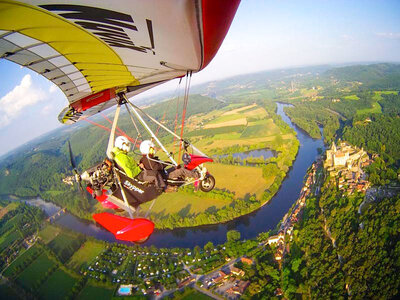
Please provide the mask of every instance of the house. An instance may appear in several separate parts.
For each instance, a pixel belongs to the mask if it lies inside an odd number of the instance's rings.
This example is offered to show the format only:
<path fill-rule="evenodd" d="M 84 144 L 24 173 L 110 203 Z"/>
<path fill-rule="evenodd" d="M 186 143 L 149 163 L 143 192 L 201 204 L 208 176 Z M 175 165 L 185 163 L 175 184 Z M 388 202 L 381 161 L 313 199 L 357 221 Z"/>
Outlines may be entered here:
<path fill-rule="evenodd" d="M 187 278 L 179 283 L 178 286 L 179 289 L 195 281 L 195 278 L 194 277 L 191 277 Z"/>
<path fill-rule="evenodd" d="M 278 243 L 280 241 L 278 240 L 283 240 L 283 233 L 278 234 L 280 235 L 276 235 L 269 237 L 267 242 L 269 245 Z"/>
<path fill-rule="evenodd" d="M 245 264 L 252 265 L 253 264 L 253 260 L 249 258 L 243 257 L 241 259 L 242 264 L 243 263 L 247 263 Z"/>
<path fill-rule="evenodd" d="M 244 276 L 245 274 L 246 273 L 242 270 L 238 268 L 234 267 L 233 266 L 231 270 L 232 274 L 233 274 L 237 276 Z"/>
<path fill-rule="evenodd" d="M 226 291 L 228 294 L 232 294 L 241 295 L 245 292 L 246 288 L 249 286 L 250 282 L 251 281 L 239 281 L 239 284 L 238 282 L 237 286 L 232 287 Z"/>
<path fill-rule="evenodd" d="M 216 284 L 223 282 L 227 277 L 228 275 L 224 272 L 220 270 L 219 272 L 219 276 L 215 278 L 212 279 L 212 281 Z"/>

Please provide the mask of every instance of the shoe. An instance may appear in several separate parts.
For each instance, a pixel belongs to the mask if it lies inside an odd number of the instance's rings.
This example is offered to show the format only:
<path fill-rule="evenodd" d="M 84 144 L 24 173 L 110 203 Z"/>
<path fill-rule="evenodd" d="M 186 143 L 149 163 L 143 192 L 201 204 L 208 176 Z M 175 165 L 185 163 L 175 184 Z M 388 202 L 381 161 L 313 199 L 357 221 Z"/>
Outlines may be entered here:
<path fill-rule="evenodd" d="M 164 193 L 165 192 L 168 193 L 175 192 L 177 191 L 177 187 L 175 186 L 168 185 L 165 189 Z"/>

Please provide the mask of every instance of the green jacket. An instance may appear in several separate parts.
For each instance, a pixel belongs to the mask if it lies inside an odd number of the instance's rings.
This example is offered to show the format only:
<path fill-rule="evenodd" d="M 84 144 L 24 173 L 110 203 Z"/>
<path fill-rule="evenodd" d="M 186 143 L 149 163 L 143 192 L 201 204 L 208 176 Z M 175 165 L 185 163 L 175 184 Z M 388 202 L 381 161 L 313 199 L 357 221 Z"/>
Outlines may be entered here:
<path fill-rule="evenodd" d="M 116 147 L 114 147 L 112 151 L 112 153 L 114 157 L 115 162 L 120 166 L 129 177 L 132 178 L 136 177 L 141 171 L 140 167 L 138 165 L 132 156 L 128 156 L 127 152 L 123 151 Z"/>

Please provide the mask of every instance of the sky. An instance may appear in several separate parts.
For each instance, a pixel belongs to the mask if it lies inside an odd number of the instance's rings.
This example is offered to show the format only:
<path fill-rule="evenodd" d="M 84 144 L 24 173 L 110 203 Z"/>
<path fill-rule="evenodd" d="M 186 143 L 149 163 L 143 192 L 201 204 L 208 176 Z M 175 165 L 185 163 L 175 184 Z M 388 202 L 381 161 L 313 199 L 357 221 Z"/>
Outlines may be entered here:
<path fill-rule="evenodd" d="M 219 51 L 211 63 L 203 70 L 193 76 L 192 86 L 203 82 L 221 79 L 235 75 L 273 69 L 324 64 L 339 64 L 363 62 L 391 62 L 400 63 L 400 0 L 371 0 L 322 0 L 316 1 L 296 0 L 242 0 L 230 29 Z M 27 69 L 0 58 L 0 156 L 32 139 L 60 126 L 57 117 L 62 108 L 66 107 L 68 103 L 63 93 L 47 79 Z M 145 97 L 176 88 L 177 82 L 174 80 L 141 95 Z"/>

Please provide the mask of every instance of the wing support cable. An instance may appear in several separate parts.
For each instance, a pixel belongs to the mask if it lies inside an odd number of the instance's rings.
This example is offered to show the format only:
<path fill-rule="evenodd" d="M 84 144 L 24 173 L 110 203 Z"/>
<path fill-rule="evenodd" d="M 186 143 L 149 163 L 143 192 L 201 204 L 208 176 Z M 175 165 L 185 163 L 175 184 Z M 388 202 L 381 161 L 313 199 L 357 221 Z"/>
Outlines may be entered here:
<path fill-rule="evenodd" d="M 152 117 L 135 105 L 133 104 L 128 100 L 127 102 L 131 105 L 130 106 L 134 108 L 138 111 L 139 111 L 153 122 L 158 125 L 166 131 L 175 137 L 182 143 L 187 142 L 193 149 L 198 154 L 202 156 L 208 157 L 208 156 L 195 147 L 195 146 L 188 142 L 183 139 L 178 135 L 162 124 Z"/>
<path fill-rule="evenodd" d="M 182 114 L 181 131 L 179 149 L 179 153 L 178 157 L 180 160 L 183 141 L 183 133 L 187 108 L 189 96 L 189 92 L 191 81 L 192 75 L 192 71 L 188 71 L 186 77 L 185 90 L 184 97 Z"/>
<path fill-rule="evenodd" d="M 154 133 L 141 116 L 138 111 L 138 107 L 134 105 L 127 99 L 125 94 L 123 94 L 123 96 L 125 100 L 130 106 L 132 110 L 136 117 L 143 126 L 151 136 L 157 143 L 166 154 L 172 163 L 176 166 L 178 165 L 177 163 L 172 156 L 172 154 L 167 151 L 167 150 Z M 166 127 L 157 121 L 156 124 L 160 125 L 162 127 Z"/>

